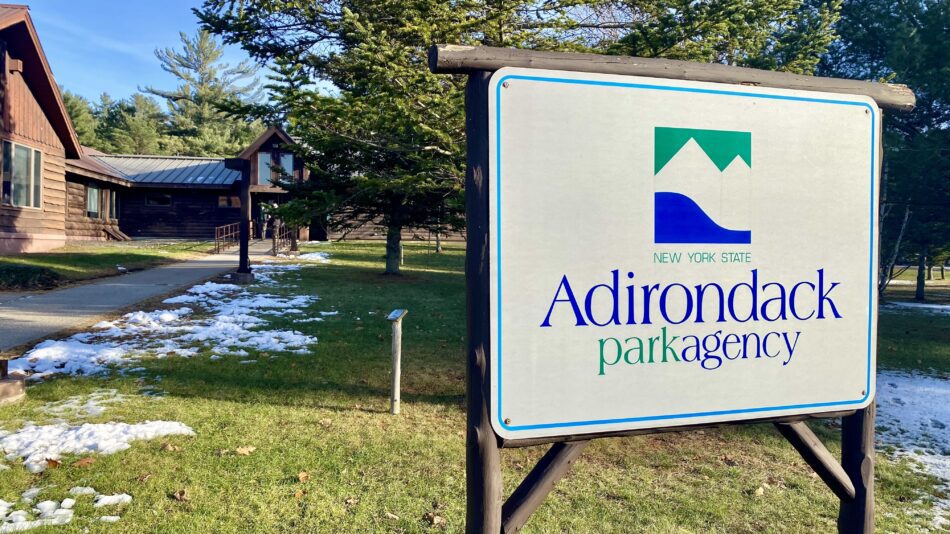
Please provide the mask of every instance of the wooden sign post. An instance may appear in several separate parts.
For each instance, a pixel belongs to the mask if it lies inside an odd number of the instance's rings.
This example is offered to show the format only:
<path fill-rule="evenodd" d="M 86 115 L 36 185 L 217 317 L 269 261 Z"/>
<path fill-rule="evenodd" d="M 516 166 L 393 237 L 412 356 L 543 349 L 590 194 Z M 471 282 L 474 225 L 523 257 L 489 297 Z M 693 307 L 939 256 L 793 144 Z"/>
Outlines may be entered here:
<path fill-rule="evenodd" d="M 876 328 L 876 224 L 881 108 L 909 111 L 916 101 L 907 87 L 656 59 L 440 45 L 430 49 L 429 66 L 434 73 L 466 74 L 467 359 L 466 526 L 469 533 L 518 532 L 592 438 L 697 429 L 725 424 L 772 422 L 841 501 L 838 528 L 843 533 L 873 533 L 874 379 Z M 503 498 L 500 449 L 545 444 L 552 446 L 507 500 Z M 808 419 L 842 417 L 842 458 L 839 464 L 805 423 Z M 808 241 L 820 223 L 842 232 L 822 243 L 864 242 L 852 255 L 836 246 L 837 256 L 813 267 L 817 244 Z M 834 209 L 813 205 L 811 181 L 839 177 Z M 750 200 L 710 209 L 709 183 Z M 571 226 L 616 223 L 623 230 L 588 232 L 580 244 Z M 796 247 L 797 257 L 778 261 L 776 246 Z M 811 166 L 796 174 L 793 164 L 803 153 Z M 640 403 L 616 402 L 633 394 Z"/>
<path fill-rule="evenodd" d="M 402 322 L 403 319 L 408 312 L 408 309 L 395 309 L 386 317 L 392 324 L 392 345 L 391 349 L 392 369 L 391 398 L 391 414 L 398 415 L 400 411 L 401 368 Z"/>
<path fill-rule="evenodd" d="M 236 170 L 241 173 L 240 186 L 240 210 L 241 216 L 239 226 L 239 266 L 236 272 L 231 276 L 236 283 L 245 284 L 251 282 L 255 279 L 250 266 L 249 253 L 251 204 L 250 191 L 250 161 L 242 158 L 227 158 L 225 162 L 225 168 L 232 170 Z"/>

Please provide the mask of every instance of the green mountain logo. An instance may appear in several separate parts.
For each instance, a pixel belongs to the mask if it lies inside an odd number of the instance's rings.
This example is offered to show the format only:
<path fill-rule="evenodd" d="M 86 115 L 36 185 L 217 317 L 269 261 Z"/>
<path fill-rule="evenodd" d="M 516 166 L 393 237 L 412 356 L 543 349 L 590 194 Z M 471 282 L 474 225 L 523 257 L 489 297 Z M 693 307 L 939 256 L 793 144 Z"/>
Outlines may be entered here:
<path fill-rule="evenodd" d="M 751 169 L 751 132 L 679 128 L 655 127 L 655 144 L 654 157 L 655 167 L 654 174 L 658 173 L 692 138 L 698 145 L 720 171 L 724 171 L 736 157 L 740 157 Z"/>

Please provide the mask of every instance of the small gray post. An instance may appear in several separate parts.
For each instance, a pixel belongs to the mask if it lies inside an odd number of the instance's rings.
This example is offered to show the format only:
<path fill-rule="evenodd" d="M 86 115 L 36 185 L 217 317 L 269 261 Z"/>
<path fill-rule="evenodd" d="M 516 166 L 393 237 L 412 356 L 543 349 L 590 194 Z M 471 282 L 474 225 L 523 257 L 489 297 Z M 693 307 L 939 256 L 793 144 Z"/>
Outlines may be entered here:
<path fill-rule="evenodd" d="M 400 390 L 401 368 L 401 325 L 403 317 L 409 312 L 405 309 L 395 309 L 386 318 L 392 322 L 392 377 L 391 400 L 391 414 L 400 414 Z"/>

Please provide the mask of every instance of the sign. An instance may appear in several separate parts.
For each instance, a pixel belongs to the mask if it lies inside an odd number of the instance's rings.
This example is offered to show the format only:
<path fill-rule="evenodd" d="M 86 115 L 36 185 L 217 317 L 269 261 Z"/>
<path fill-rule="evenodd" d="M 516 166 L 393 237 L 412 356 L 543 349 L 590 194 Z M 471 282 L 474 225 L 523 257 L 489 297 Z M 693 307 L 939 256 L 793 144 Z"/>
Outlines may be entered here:
<path fill-rule="evenodd" d="M 880 115 L 869 97 L 633 77 L 504 67 L 493 75 L 489 89 L 489 237 L 491 245 L 491 417 L 495 433 L 506 439 L 551 437 L 862 409 L 873 399 L 876 331 L 877 201 Z"/>

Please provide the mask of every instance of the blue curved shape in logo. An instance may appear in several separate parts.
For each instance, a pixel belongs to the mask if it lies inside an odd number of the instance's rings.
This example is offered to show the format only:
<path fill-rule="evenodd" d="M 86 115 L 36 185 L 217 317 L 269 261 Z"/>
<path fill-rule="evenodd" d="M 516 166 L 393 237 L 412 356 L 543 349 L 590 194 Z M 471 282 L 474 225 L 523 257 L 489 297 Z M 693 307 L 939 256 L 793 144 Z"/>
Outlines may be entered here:
<path fill-rule="evenodd" d="M 751 230 L 732 230 L 721 227 L 710 218 L 695 201 L 683 194 L 670 192 L 655 192 L 655 243 L 680 244 L 751 244 Z"/>

